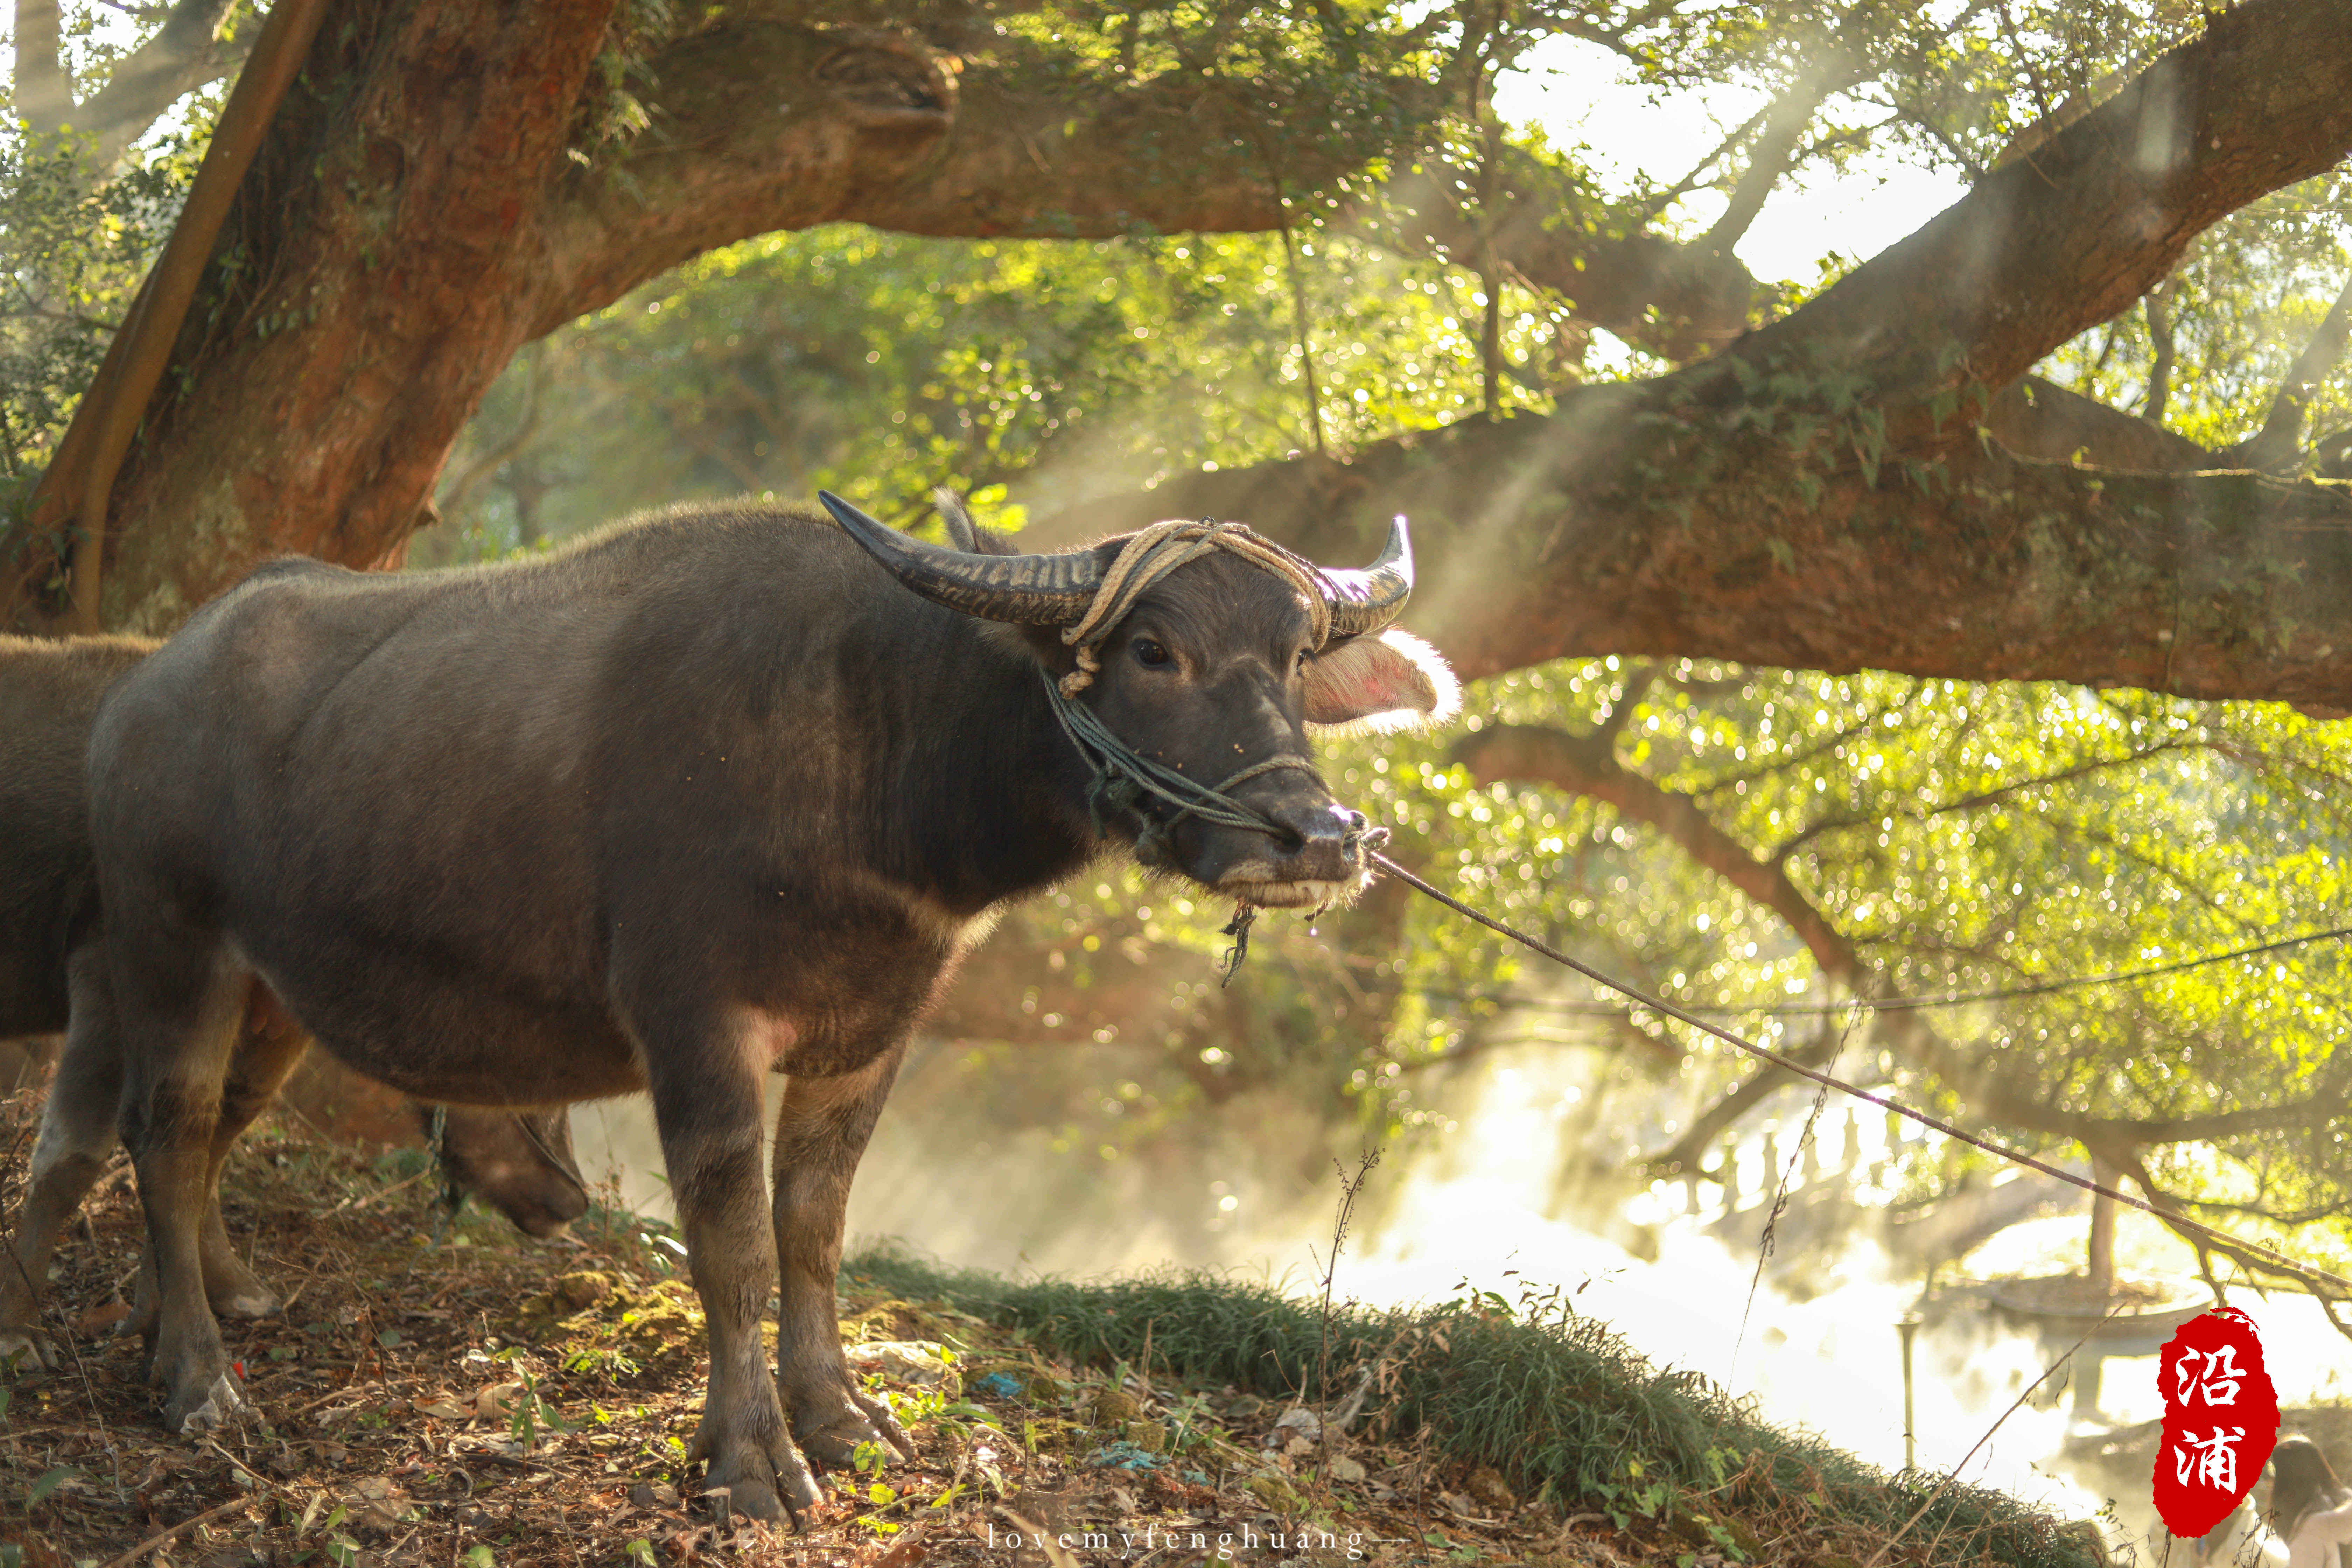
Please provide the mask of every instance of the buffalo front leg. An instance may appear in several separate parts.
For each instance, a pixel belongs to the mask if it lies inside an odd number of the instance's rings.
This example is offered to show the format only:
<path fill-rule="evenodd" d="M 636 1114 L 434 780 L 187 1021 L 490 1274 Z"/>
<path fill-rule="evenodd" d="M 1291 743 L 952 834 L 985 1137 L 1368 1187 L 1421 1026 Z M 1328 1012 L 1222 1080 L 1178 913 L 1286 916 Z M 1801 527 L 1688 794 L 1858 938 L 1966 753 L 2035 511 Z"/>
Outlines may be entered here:
<path fill-rule="evenodd" d="M 835 1310 L 835 1288 L 842 1250 L 846 1202 L 856 1170 L 905 1053 L 902 1041 L 858 1071 L 833 1078 L 794 1077 L 789 1080 L 778 1119 L 774 1146 L 773 1227 L 781 1273 L 777 1380 L 797 1442 L 808 1458 L 829 1467 L 847 1468 L 862 1444 L 886 1443 L 911 1461 L 914 1445 L 884 1402 L 866 1391 L 846 1366 Z"/>
<path fill-rule="evenodd" d="M 772 1521 L 813 1507 L 820 1499 L 815 1480 L 791 1440 L 775 1384 L 767 1373 L 760 1327 L 776 1267 L 763 1210 L 764 1185 L 761 1163 L 762 1074 L 738 1030 L 722 1026 L 701 1030 L 642 1028 L 640 1034 L 665 1161 L 709 1334 L 709 1369 L 705 1411 L 688 1458 L 709 1460 L 704 1487 L 725 1510 Z"/>

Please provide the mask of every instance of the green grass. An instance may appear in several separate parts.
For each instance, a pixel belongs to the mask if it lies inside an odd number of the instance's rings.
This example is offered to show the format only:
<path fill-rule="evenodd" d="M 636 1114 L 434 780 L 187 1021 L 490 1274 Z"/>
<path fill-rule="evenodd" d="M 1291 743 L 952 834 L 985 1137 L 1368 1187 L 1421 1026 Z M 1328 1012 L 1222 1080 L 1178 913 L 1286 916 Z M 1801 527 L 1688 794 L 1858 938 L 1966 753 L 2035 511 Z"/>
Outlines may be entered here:
<path fill-rule="evenodd" d="M 1916 1471 L 1895 1477 L 1811 1436 L 1779 1431 L 1698 1373 L 1656 1371 L 1601 1321 L 1578 1314 L 1557 1296 L 1511 1303 L 1491 1294 L 1407 1311 L 1335 1308 L 1327 1340 L 1319 1308 L 1252 1280 L 1204 1273 L 1171 1273 L 1097 1282 L 1012 1279 L 942 1268 L 892 1250 L 874 1250 L 844 1267 L 907 1299 L 938 1298 L 1085 1363 L 1140 1363 L 1149 1335 L 1151 1365 L 1192 1381 L 1339 1404 L 1373 1363 L 1388 1361 L 1387 1394 L 1368 1405 L 1384 1440 L 1420 1440 L 1446 1467 L 1494 1466 L 1522 1496 L 1626 1520 L 1654 1518 L 1702 1549 L 1738 1543 L 1738 1554 L 1835 1564 L 1863 1561 L 1926 1504 L 1887 1562 L 1941 1565 L 1993 1563 L 2021 1568 L 2096 1568 L 2102 1557 L 2086 1531 L 2002 1493 Z M 1328 1368 L 1329 1390 L 1318 1388 L 1318 1367 Z"/>

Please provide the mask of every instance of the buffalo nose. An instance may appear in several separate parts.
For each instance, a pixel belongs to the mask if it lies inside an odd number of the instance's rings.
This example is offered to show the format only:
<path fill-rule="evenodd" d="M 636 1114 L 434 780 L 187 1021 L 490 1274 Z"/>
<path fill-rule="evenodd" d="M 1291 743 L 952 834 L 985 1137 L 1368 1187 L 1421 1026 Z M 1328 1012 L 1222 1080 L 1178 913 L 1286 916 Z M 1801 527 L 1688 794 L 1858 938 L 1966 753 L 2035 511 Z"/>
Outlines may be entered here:
<path fill-rule="evenodd" d="M 1367 820 L 1360 812 L 1329 802 L 1281 815 L 1282 825 L 1296 836 L 1295 858 L 1309 871 L 1328 876 L 1341 875 L 1351 868 L 1353 846 L 1361 834 Z"/>

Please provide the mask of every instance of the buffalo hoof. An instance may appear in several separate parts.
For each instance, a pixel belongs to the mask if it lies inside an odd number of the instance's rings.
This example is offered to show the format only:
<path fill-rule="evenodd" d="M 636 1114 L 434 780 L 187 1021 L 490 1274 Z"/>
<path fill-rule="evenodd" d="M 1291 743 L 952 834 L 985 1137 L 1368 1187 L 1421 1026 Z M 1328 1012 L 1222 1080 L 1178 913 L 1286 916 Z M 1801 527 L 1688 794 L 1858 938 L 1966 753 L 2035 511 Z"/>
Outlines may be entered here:
<path fill-rule="evenodd" d="M 224 1250 L 220 1255 L 205 1257 L 203 1268 L 208 1304 L 216 1317 L 239 1321 L 255 1321 L 273 1316 L 282 1309 L 282 1300 L 240 1262 Z M 143 1261 L 131 1311 L 115 1324 L 112 1332 L 119 1336 L 139 1335 L 152 1342 L 160 1328 L 160 1300 L 151 1263 Z"/>
<path fill-rule="evenodd" d="M 200 1261 L 208 1301 L 217 1316 L 241 1320 L 254 1320 L 274 1315 L 282 1304 L 279 1298 L 237 1257 L 224 1237 L 206 1237 Z M 142 1265 L 142 1284 L 150 1272 Z"/>
<path fill-rule="evenodd" d="M 224 1371 L 192 1393 L 176 1392 L 166 1406 L 163 1422 L 168 1432 L 188 1436 L 225 1426 L 247 1407 L 234 1375 Z"/>
<path fill-rule="evenodd" d="M 244 1321 L 260 1320 L 275 1315 L 282 1306 L 281 1299 L 240 1265 L 237 1277 L 215 1282 L 209 1268 L 206 1272 L 206 1291 L 209 1303 L 217 1317 Z"/>
<path fill-rule="evenodd" d="M 110 1332 L 118 1337 L 140 1336 L 152 1346 L 160 1328 L 160 1304 L 151 1289 L 142 1289 L 134 1299 L 131 1310 L 115 1322 Z M 154 1375 L 151 1360 L 147 1374 L 152 1381 Z"/>
<path fill-rule="evenodd" d="M 37 1330 L 28 1327 L 0 1328 L 0 1366 L 15 1365 L 37 1370 L 61 1371 L 65 1365 L 65 1358 L 58 1347 Z"/>
<path fill-rule="evenodd" d="M 886 1401 L 853 1384 L 829 1399 L 823 1397 L 793 1401 L 794 1440 L 811 1459 L 832 1469 L 854 1468 L 859 1448 L 868 1445 L 887 1447 L 909 1462 L 918 1458 L 913 1441 L 891 1413 Z"/>
<path fill-rule="evenodd" d="M 689 1453 L 689 1459 L 707 1458 L 709 1462 L 702 1488 L 707 1503 L 723 1522 L 736 1514 L 771 1523 L 784 1522 L 788 1510 L 795 1522 L 821 1500 L 819 1488 L 805 1460 L 782 1431 L 782 1420 L 773 1421 L 774 1436 L 763 1439 L 740 1429 L 751 1423 L 730 1423 L 736 1429 L 724 1432 L 712 1414 L 707 1412 Z"/>

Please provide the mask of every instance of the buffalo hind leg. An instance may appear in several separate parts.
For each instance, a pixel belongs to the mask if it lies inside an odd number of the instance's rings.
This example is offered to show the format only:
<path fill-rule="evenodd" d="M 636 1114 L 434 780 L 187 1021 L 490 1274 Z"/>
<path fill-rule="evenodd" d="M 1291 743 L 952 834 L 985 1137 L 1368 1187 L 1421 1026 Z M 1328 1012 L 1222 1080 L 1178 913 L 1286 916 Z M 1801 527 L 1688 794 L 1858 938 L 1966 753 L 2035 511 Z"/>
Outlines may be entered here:
<path fill-rule="evenodd" d="M 71 1030 L 53 1077 L 16 1225 L 13 1257 L 0 1267 L 0 1359 L 28 1352 L 36 1362 L 58 1368 L 59 1356 L 37 1329 L 39 1300 L 56 1243 L 117 1146 L 117 1118 L 121 1098 L 122 1062 L 100 951 L 89 948 L 69 963 L 73 1005 Z M 206 1295 L 216 1314 L 254 1319 L 276 1310 L 278 1300 L 235 1255 L 221 1218 L 215 1177 L 204 1227 L 203 1263 Z M 243 1102 L 248 1121 L 301 1052 L 302 1037 L 288 1026 L 267 1039 L 257 1023 L 249 1030 L 232 1074 L 230 1098 Z M 117 1331 L 148 1331 L 154 1326 L 152 1248 L 143 1247 L 136 1309 Z"/>
<path fill-rule="evenodd" d="M 112 900 L 109 908 L 148 906 L 138 921 L 110 918 L 107 940 L 126 1079 L 121 1131 L 131 1151 L 147 1222 L 154 1272 L 148 1373 L 167 1389 L 163 1425 L 176 1434 L 226 1424 L 245 1404 L 204 1289 L 204 1241 L 226 1090 L 248 987 L 213 938 L 169 917 L 156 901 Z"/>
<path fill-rule="evenodd" d="M 35 1363 L 57 1370 L 63 1363 L 38 1326 L 41 1296 L 54 1248 L 63 1229 L 103 1170 L 117 1143 L 116 1118 L 122 1080 L 121 1055 L 103 978 L 103 953 L 92 946 L 72 955 L 68 967 L 72 1008 L 68 1037 L 52 1079 L 8 1257 L 0 1263 L 0 1360 L 26 1354 Z"/>
<path fill-rule="evenodd" d="M 902 1041 L 857 1071 L 834 1078 L 792 1077 L 779 1113 L 774 1145 L 773 1229 L 781 1272 L 777 1379 L 797 1443 L 807 1457 L 826 1467 L 848 1468 L 861 1444 L 887 1444 L 910 1461 L 916 1457 L 912 1442 L 884 1403 L 862 1388 L 845 1360 L 835 1305 L 846 1202 L 856 1170 L 905 1053 Z"/>
<path fill-rule="evenodd" d="M 776 1268 L 763 1204 L 761 1157 L 763 1057 L 755 1061 L 740 1027 L 719 1023 L 698 1027 L 667 1022 L 638 1030 L 664 1156 L 696 1287 L 705 1311 L 710 1357 L 705 1411 L 688 1457 L 709 1460 L 704 1488 L 725 1509 L 772 1522 L 806 1510 L 820 1500 L 814 1479 L 791 1440 L 776 1385 L 768 1372 L 759 1328 Z"/>
<path fill-rule="evenodd" d="M 239 1258 L 226 1232 L 218 1185 L 233 1144 L 267 1107 L 308 1048 L 308 1038 L 256 980 L 250 983 L 244 1026 L 224 1081 L 219 1112 L 211 1142 L 206 1180 L 206 1209 L 199 1244 L 206 1300 L 216 1316 L 257 1321 L 277 1312 L 281 1300 Z M 151 1335 L 157 1326 L 160 1304 L 152 1247 L 143 1258 L 133 1310 L 117 1331 Z"/>

